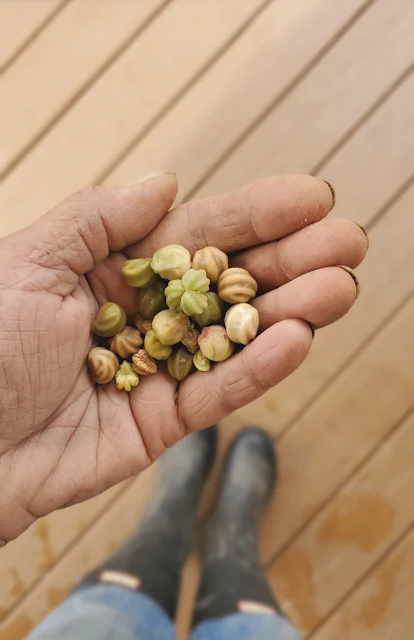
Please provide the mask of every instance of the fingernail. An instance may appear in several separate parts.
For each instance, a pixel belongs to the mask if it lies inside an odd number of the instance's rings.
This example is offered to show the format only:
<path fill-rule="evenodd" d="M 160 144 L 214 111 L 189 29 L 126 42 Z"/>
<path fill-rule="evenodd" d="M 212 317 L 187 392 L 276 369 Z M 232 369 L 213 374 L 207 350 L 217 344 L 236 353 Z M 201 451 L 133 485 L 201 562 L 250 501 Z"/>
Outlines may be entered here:
<path fill-rule="evenodd" d="M 334 207 L 336 202 L 336 194 L 334 189 L 332 185 L 328 181 L 324 180 L 323 180 L 328 186 L 331 192 L 332 196 L 332 202 L 331 211 Z"/>
<path fill-rule="evenodd" d="M 358 298 L 360 293 L 361 288 L 360 285 L 359 281 L 356 275 L 352 269 L 347 266 L 343 265 L 338 265 L 341 269 L 345 270 L 353 279 L 356 287 L 356 298 Z"/>
<path fill-rule="evenodd" d="M 141 177 L 132 184 L 138 184 L 149 180 L 163 175 L 174 175 L 176 174 L 172 172 L 162 171 L 154 171 L 148 173 Z"/>
<path fill-rule="evenodd" d="M 370 242 L 368 234 L 366 230 L 363 226 L 356 222 L 354 223 L 362 230 L 365 235 L 367 243 L 367 247 L 369 248 L 370 244 Z"/>

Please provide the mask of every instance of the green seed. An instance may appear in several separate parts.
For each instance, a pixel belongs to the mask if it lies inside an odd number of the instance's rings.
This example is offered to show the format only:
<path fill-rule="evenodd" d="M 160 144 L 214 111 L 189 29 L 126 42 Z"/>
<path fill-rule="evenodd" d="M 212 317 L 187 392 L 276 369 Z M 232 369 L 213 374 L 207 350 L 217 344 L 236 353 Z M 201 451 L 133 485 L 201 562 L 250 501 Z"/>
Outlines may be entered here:
<path fill-rule="evenodd" d="M 165 291 L 165 283 L 157 279 L 149 286 L 143 289 L 138 290 L 138 312 L 142 318 L 151 320 L 161 311 L 167 308 L 164 291 Z"/>
<path fill-rule="evenodd" d="M 205 372 L 209 371 L 211 366 L 210 360 L 200 351 L 202 350 L 198 350 L 193 357 L 193 362 L 198 371 Z"/>
<path fill-rule="evenodd" d="M 176 379 L 180 381 L 184 379 L 190 373 L 193 366 L 193 356 L 186 348 L 182 347 L 176 352 L 172 353 L 168 359 L 168 370 L 171 376 Z"/>
<path fill-rule="evenodd" d="M 148 286 L 154 282 L 156 276 L 151 267 L 151 259 L 138 258 L 126 261 L 122 268 L 122 273 L 127 284 L 132 287 L 137 288 L 143 288 Z"/>
<path fill-rule="evenodd" d="M 199 314 L 195 314 L 191 317 L 198 325 L 201 328 L 209 325 L 222 323 L 223 317 L 224 303 L 216 293 L 212 292 L 206 292 L 207 304 L 206 308 Z"/>
<path fill-rule="evenodd" d="M 167 360 L 173 351 L 172 346 L 166 346 L 161 343 L 156 337 L 154 332 L 152 329 L 146 332 L 144 343 L 145 350 L 149 353 L 149 355 L 157 360 Z"/>
<path fill-rule="evenodd" d="M 95 335 L 102 337 L 111 337 L 120 332 L 125 327 L 127 319 L 125 311 L 119 305 L 109 302 L 102 306 L 94 320 L 92 326 L 92 330 Z"/>

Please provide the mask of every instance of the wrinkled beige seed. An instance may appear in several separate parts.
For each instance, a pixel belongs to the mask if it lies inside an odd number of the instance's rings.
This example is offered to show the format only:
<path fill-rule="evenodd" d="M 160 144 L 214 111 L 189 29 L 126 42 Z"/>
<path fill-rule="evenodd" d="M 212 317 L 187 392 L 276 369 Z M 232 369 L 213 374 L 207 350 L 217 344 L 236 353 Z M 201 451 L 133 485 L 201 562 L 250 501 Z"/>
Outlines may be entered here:
<path fill-rule="evenodd" d="M 227 302 L 234 304 L 238 303 L 247 302 L 256 295 L 258 287 L 256 282 L 247 270 L 238 267 L 228 269 L 222 273 L 218 281 L 218 293 L 221 298 Z"/>
<path fill-rule="evenodd" d="M 110 350 L 125 359 L 137 352 L 144 342 L 138 329 L 132 327 L 126 326 L 122 331 L 113 337 L 110 343 Z"/>
<path fill-rule="evenodd" d="M 154 272 L 158 274 L 164 279 L 170 280 L 179 279 L 191 268 L 191 256 L 188 250 L 180 245 L 172 244 L 164 247 L 155 252 L 152 258 L 151 265 Z"/>
<path fill-rule="evenodd" d="M 195 354 L 198 349 L 199 351 L 198 340 L 200 332 L 193 328 L 192 328 L 182 340 L 182 344 L 191 352 L 189 353 Z"/>
<path fill-rule="evenodd" d="M 157 364 L 154 358 L 150 356 L 148 352 L 144 349 L 140 349 L 137 353 L 132 356 L 132 366 L 135 372 L 139 375 L 146 376 L 146 375 L 155 374 L 157 371 Z"/>
<path fill-rule="evenodd" d="M 156 337 L 154 332 L 151 328 L 145 336 L 144 346 L 149 355 L 158 360 L 167 360 L 172 352 L 172 346 L 166 346 L 161 343 Z"/>
<path fill-rule="evenodd" d="M 247 303 L 240 303 L 231 307 L 227 312 L 225 318 L 225 325 L 228 336 L 233 342 L 246 345 L 256 337 L 259 326 L 259 314 L 256 308 Z"/>
<path fill-rule="evenodd" d="M 190 373 L 193 366 L 193 356 L 186 348 L 182 347 L 176 352 L 173 352 L 168 359 L 168 370 L 171 376 L 176 379 L 180 381 L 184 379 Z"/>
<path fill-rule="evenodd" d="M 204 355 L 200 349 L 194 354 L 193 358 L 193 362 L 198 371 L 205 372 L 209 371 L 211 367 L 211 364 L 209 359 L 205 356 Z"/>
<path fill-rule="evenodd" d="M 141 318 L 143 317 L 138 314 L 137 314 L 134 319 L 134 323 L 140 332 L 141 333 L 145 335 L 148 331 L 152 329 L 152 320 Z"/>
<path fill-rule="evenodd" d="M 224 313 L 224 301 L 215 293 L 210 291 L 205 294 L 207 299 L 207 306 L 201 314 L 195 314 L 191 316 L 193 321 L 197 323 L 200 328 L 214 324 L 219 324 L 223 321 Z"/>
<path fill-rule="evenodd" d="M 193 269 L 200 270 L 204 270 L 211 283 L 216 284 L 222 272 L 228 269 L 228 258 L 226 254 L 216 247 L 209 246 L 197 251 L 194 255 L 192 262 Z"/>
<path fill-rule="evenodd" d="M 176 344 L 182 341 L 183 337 L 187 334 L 190 328 L 190 321 L 187 315 L 180 310 L 165 310 L 157 314 L 153 320 L 153 328 L 156 338 L 164 345 L 168 346 Z"/>
<path fill-rule="evenodd" d="M 95 335 L 102 337 L 111 337 L 120 332 L 125 327 L 127 319 L 125 311 L 118 305 L 112 302 L 108 302 L 103 305 L 98 312 L 92 324 L 92 330 Z"/>
<path fill-rule="evenodd" d="M 112 381 L 119 368 L 119 363 L 115 354 L 109 350 L 103 347 L 94 347 L 89 352 L 87 360 L 88 366 L 92 379 L 99 384 L 106 384 Z"/>
<path fill-rule="evenodd" d="M 138 314 L 145 319 L 151 320 L 161 311 L 167 308 L 164 291 L 165 291 L 165 283 L 158 279 L 149 286 L 143 289 L 139 289 L 137 293 L 138 303 Z"/>
<path fill-rule="evenodd" d="M 199 345 L 203 355 L 213 362 L 220 362 L 229 358 L 234 353 L 234 345 L 231 341 L 224 327 L 220 325 L 212 325 L 203 329 L 199 337 Z"/>
<path fill-rule="evenodd" d="M 119 390 L 124 390 L 130 392 L 132 388 L 137 386 L 139 382 L 139 376 L 134 370 L 132 366 L 128 361 L 124 361 L 121 365 L 115 376 L 116 381 L 116 385 Z"/>

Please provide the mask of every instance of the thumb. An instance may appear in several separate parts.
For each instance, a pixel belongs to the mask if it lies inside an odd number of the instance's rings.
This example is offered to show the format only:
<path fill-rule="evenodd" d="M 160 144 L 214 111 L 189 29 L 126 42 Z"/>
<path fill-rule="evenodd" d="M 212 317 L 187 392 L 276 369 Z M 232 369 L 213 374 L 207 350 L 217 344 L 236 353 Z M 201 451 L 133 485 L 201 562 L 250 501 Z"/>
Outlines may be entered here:
<path fill-rule="evenodd" d="M 124 187 L 104 186 L 86 188 L 72 195 L 57 206 L 50 212 L 28 227 L 3 240 L 18 258 L 21 266 L 32 267 L 33 277 L 23 279 L 31 281 L 31 287 L 38 288 L 39 282 L 32 282 L 39 270 L 43 271 L 40 288 L 45 289 L 45 280 L 49 283 L 59 281 L 63 286 L 59 286 L 57 292 L 65 296 L 68 292 L 65 287 L 73 285 L 79 276 L 84 274 L 108 257 L 110 251 L 122 250 L 127 246 L 140 240 L 150 233 L 169 210 L 173 203 L 177 192 L 177 182 L 175 174 L 166 173 L 148 176 L 131 186 Z M 45 278 L 45 270 L 49 270 L 54 277 Z"/>

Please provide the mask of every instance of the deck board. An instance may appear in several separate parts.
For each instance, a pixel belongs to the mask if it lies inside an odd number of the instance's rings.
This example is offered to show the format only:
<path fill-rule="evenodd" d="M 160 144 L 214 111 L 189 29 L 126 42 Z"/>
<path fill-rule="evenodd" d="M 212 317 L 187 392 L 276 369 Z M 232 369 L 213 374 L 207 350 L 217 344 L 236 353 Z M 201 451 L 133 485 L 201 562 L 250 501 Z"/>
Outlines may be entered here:
<path fill-rule="evenodd" d="M 26 619 L 29 623 L 31 628 L 42 619 L 49 610 L 64 598 L 67 593 L 74 587 L 83 573 L 91 569 L 113 551 L 130 532 L 134 527 L 150 497 L 156 470 L 155 465 L 139 476 L 115 503 L 112 508 L 107 509 L 83 535 L 51 568 L 48 572 L 44 573 L 41 579 L 13 609 L 11 613 L 0 626 L 0 640 L 20 640 L 20 636 L 11 636 L 11 631 L 18 625 L 19 620 Z"/>
<path fill-rule="evenodd" d="M 59 114 L 73 102 L 85 86 L 94 81 L 100 70 L 105 67 L 128 40 L 162 6 L 165 0 L 142 0 L 138 2 L 125 2 L 120 12 L 118 0 L 106 0 L 103 12 L 101 0 L 76 0 L 67 5 L 0 80 L 0 94 L 2 98 L 0 105 L 0 176 L 24 153 Z M 22 86 L 25 92 L 26 99 L 22 100 Z"/>
<path fill-rule="evenodd" d="M 120 485 L 87 502 L 82 503 L 71 508 L 56 512 L 45 518 L 40 519 L 8 548 L 1 559 L 1 571 L 3 578 L 0 582 L 0 621 L 4 618 L 7 614 L 60 558 L 65 552 L 92 524 L 120 494 L 125 489 L 125 485 Z"/>
<path fill-rule="evenodd" d="M 304 634 L 310 634 L 338 604 L 342 598 L 389 550 L 414 521 L 414 508 L 412 498 L 414 490 L 414 418 L 412 414 L 383 444 L 380 449 L 336 496 L 299 537 L 269 568 L 270 582 L 278 595 L 283 608 Z"/>
<path fill-rule="evenodd" d="M 313 640 L 330 640 L 335 637 L 345 640 L 387 640 L 394 638 L 401 640 L 411 640 L 414 626 L 414 609 L 412 605 L 414 592 L 414 533 L 412 529 L 403 540 L 360 587 L 315 634 L 311 636 Z"/>
<path fill-rule="evenodd" d="M 337 487 L 353 474 L 363 460 L 404 416 L 413 406 L 413 390 L 414 373 L 411 363 L 414 346 L 414 336 L 410 328 L 414 311 L 414 303 L 411 299 L 380 333 L 317 399 L 310 409 L 292 425 L 291 429 L 278 441 L 281 460 L 279 494 L 269 511 L 263 544 L 269 555 L 277 552 L 306 521 L 313 517 Z"/>
<path fill-rule="evenodd" d="M 19 51 L 38 33 L 49 19 L 53 17 L 54 13 L 68 1 L 66 0 L 19 0 L 3 0 L 0 4 L 0 74 L 4 70 L 7 65 L 12 63 L 14 58 L 18 55 Z"/>
<path fill-rule="evenodd" d="M 391 5 L 387 0 L 379 0 L 368 8 L 364 14 L 307 76 L 251 133 L 199 188 L 196 193 L 197 197 L 226 190 L 252 180 L 276 173 L 299 172 L 313 172 L 314 168 L 331 149 L 335 138 L 338 143 L 358 121 L 389 89 L 414 62 L 414 41 L 409 35 L 414 26 L 414 8 L 410 0 L 398 0 Z M 391 147 L 398 149 L 401 140 L 397 140 Z M 412 101 L 413 91 L 411 83 L 409 91 Z M 387 55 L 389 50 L 393 50 L 393 56 Z M 406 144 L 412 143 L 412 137 L 408 136 L 409 140 Z"/>

